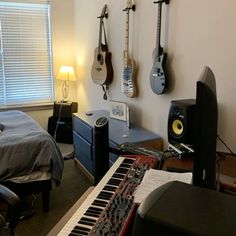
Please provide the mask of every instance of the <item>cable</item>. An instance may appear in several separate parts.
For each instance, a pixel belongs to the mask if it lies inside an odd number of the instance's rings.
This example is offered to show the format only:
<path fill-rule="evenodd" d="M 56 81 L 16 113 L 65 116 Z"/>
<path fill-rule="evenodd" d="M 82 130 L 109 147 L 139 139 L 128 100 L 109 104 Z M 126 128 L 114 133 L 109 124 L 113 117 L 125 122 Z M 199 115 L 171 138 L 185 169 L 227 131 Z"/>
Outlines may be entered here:
<path fill-rule="evenodd" d="M 236 155 L 229 147 L 219 136 L 217 133 L 217 137 L 222 144 L 227 148 L 232 156 L 236 157 Z"/>
<path fill-rule="evenodd" d="M 165 158 L 165 153 L 169 153 L 170 151 L 169 150 L 165 150 L 165 152 L 164 150 L 159 161 L 158 169 L 161 170 L 163 166 L 164 162 L 162 165 L 162 161 L 167 159 L 169 158 Z"/>
<path fill-rule="evenodd" d="M 216 174 L 217 172 L 216 181 L 216 191 L 219 192 L 220 190 L 220 165 L 219 161 L 220 161 L 218 156 L 217 154 L 216 163 L 217 169 Z"/>
<path fill-rule="evenodd" d="M 60 106 L 58 118 L 56 125 L 56 127 L 54 132 L 54 136 L 53 136 L 56 142 L 56 140 L 57 130 L 60 122 L 61 112 L 63 104 L 61 103 L 60 102 Z"/>

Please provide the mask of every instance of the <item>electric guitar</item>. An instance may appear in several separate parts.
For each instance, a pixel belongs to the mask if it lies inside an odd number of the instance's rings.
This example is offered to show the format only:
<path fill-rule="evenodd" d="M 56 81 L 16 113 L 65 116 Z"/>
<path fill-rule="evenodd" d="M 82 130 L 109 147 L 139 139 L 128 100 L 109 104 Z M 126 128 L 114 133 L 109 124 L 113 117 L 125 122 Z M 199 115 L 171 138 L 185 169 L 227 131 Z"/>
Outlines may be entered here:
<path fill-rule="evenodd" d="M 169 0 L 162 0 L 153 3 L 158 3 L 158 13 L 157 30 L 156 43 L 156 47 L 153 51 L 153 66 L 151 70 L 150 77 L 150 84 L 153 91 L 155 93 L 159 95 L 164 93 L 166 91 L 168 84 L 168 80 L 165 65 L 167 58 L 167 54 L 163 52 L 163 49 L 160 44 L 161 32 L 161 22 L 162 8 L 162 4 L 164 1 L 167 5 L 169 2 Z"/>
<path fill-rule="evenodd" d="M 135 97 L 136 95 L 137 90 L 136 87 L 136 64 L 134 60 L 129 57 L 129 14 L 130 10 L 136 11 L 135 10 L 135 5 L 132 5 L 132 1 L 130 0 L 127 1 L 127 7 L 123 10 L 126 11 L 126 25 L 125 44 L 125 49 L 123 54 L 124 64 L 123 77 L 122 75 L 121 88 L 122 92 L 128 97 Z"/>
<path fill-rule="evenodd" d="M 111 52 L 109 52 L 107 43 L 103 19 L 108 17 L 107 9 L 107 5 L 105 5 L 102 10 L 101 14 L 98 18 L 100 19 L 99 38 L 98 47 L 95 49 L 94 54 L 94 59 L 91 72 L 92 79 L 94 83 L 101 85 L 108 85 L 112 82 L 113 76 L 113 69 L 111 61 Z M 102 43 L 102 31 L 104 31 L 105 44 Z"/>

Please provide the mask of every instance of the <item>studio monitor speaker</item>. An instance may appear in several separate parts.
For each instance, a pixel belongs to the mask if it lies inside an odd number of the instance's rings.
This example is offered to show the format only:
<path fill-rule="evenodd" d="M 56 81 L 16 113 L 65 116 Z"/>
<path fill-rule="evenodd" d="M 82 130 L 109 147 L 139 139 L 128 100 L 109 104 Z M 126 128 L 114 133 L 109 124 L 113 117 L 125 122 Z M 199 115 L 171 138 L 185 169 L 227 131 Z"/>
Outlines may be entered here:
<path fill-rule="evenodd" d="M 194 143 L 195 115 L 195 100 L 193 99 L 187 99 L 183 100 L 177 100 L 171 101 L 171 104 L 169 112 L 168 121 L 168 142 L 172 144 L 175 143 L 181 143 L 188 144 L 192 145 Z"/>

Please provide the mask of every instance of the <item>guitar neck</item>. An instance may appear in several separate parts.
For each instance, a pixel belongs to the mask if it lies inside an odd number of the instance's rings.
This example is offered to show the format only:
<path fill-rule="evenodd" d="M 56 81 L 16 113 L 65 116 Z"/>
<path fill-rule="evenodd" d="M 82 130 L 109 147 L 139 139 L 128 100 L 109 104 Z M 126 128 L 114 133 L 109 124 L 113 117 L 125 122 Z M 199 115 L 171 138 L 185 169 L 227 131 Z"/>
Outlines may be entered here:
<path fill-rule="evenodd" d="M 127 9 L 126 14 L 126 23 L 125 38 L 125 47 L 124 58 L 124 62 L 126 68 L 128 66 L 129 54 L 129 9 Z"/>
<path fill-rule="evenodd" d="M 101 17 L 100 21 L 99 34 L 98 49 L 98 53 L 100 54 L 102 50 L 101 46 L 102 42 L 102 28 L 103 20 Z"/>
<path fill-rule="evenodd" d="M 162 2 L 161 2 L 159 3 L 158 4 L 158 10 L 157 25 L 156 41 L 156 50 L 157 48 L 156 53 L 158 55 L 154 55 L 157 56 L 155 57 L 160 56 L 161 51 L 160 53 L 161 44 L 160 46 L 161 34 L 161 23 L 162 7 Z"/>

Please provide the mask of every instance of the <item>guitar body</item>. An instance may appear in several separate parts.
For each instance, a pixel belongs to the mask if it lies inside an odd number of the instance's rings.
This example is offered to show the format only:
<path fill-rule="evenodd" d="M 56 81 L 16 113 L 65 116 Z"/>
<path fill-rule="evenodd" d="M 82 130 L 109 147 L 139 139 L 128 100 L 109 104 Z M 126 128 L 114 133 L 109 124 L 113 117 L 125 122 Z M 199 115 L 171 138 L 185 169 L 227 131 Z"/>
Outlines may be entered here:
<path fill-rule="evenodd" d="M 167 58 L 167 54 L 162 52 L 160 55 L 157 55 L 157 49 L 154 49 L 153 54 L 153 59 L 154 61 L 153 66 L 151 70 L 150 77 L 150 84 L 153 91 L 155 93 L 159 95 L 163 93 L 164 93 L 167 88 L 168 85 L 167 76 L 165 65 Z"/>
<path fill-rule="evenodd" d="M 137 91 L 136 86 L 136 80 L 135 82 L 136 74 L 136 64 L 134 60 L 133 59 L 129 59 L 127 62 L 127 66 L 124 67 L 123 75 L 122 80 L 122 91 L 126 96 L 131 98 L 136 96 Z"/>
<path fill-rule="evenodd" d="M 161 38 L 161 26 L 162 8 L 162 4 L 164 3 L 169 4 L 169 0 L 165 0 L 161 1 L 153 2 L 158 4 L 158 12 L 157 27 L 156 46 L 154 50 L 153 51 L 153 65 L 150 74 L 150 82 L 151 88 L 153 92 L 159 95 L 164 93 L 166 90 L 168 86 L 168 79 L 166 71 L 166 66 L 165 68 L 167 58 L 167 54 L 166 54 L 161 46 L 160 42 Z"/>
<path fill-rule="evenodd" d="M 113 69 L 111 61 L 112 54 L 109 52 L 108 53 L 107 46 L 103 44 L 102 43 L 100 53 L 98 46 L 95 50 L 94 55 L 94 61 L 92 67 L 91 74 L 93 82 L 100 85 L 108 85 L 112 82 L 113 76 Z"/>

